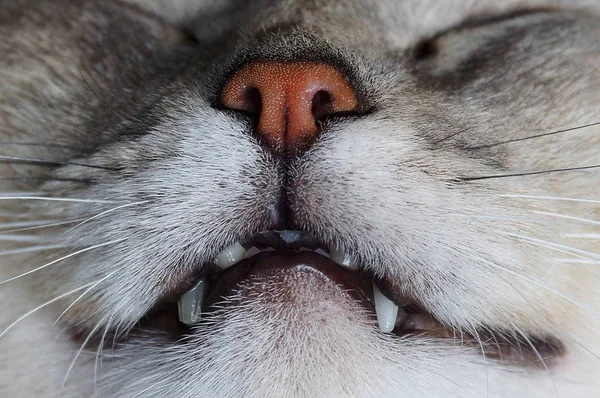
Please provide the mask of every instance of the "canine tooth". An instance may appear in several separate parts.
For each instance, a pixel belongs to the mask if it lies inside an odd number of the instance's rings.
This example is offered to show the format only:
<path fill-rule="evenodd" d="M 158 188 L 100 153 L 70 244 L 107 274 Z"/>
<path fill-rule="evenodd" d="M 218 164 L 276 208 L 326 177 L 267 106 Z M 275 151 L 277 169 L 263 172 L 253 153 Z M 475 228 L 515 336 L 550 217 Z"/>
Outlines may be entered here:
<path fill-rule="evenodd" d="M 358 270 L 359 266 L 354 260 L 353 257 L 346 253 L 336 249 L 332 249 L 329 255 L 331 260 L 342 266 L 351 270 Z"/>
<path fill-rule="evenodd" d="M 316 249 L 315 252 L 323 256 L 328 257 L 329 257 L 329 254 L 325 251 L 322 249 Z"/>
<path fill-rule="evenodd" d="M 226 269 L 243 259 L 246 252 L 245 248 L 238 242 L 228 247 L 218 254 L 215 261 L 217 266 L 222 269 Z"/>
<path fill-rule="evenodd" d="M 256 248 L 258 247 L 253 246 L 247 250 L 245 254 L 245 258 L 248 258 L 256 254 L 260 253 L 260 249 Z"/>
<path fill-rule="evenodd" d="M 198 322 L 201 318 L 201 313 L 204 296 L 206 285 L 205 279 L 201 279 L 189 290 L 183 294 L 178 302 L 178 308 L 179 318 L 182 323 L 186 325 L 192 325 Z"/>
<path fill-rule="evenodd" d="M 373 283 L 374 298 L 375 304 L 375 308 L 378 322 L 381 332 L 386 333 L 390 333 L 394 329 L 396 322 L 398 314 L 399 307 L 394 304 L 393 302 L 383 295 L 376 285 L 377 284 Z"/>

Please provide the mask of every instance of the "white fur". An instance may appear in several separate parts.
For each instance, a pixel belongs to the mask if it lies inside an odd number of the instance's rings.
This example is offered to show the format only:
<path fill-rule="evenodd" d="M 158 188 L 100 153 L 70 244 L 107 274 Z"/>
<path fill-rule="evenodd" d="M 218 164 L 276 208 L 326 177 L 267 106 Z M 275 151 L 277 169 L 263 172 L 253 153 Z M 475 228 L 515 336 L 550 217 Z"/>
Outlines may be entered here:
<path fill-rule="evenodd" d="M 395 397 L 590 398 L 600 392 L 600 249 L 600 173 L 597 169 L 454 184 L 453 177 L 479 176 L 600 164 L 600 129 L 595 127 L 504 145 L 481 158 L 459 151 L 458 146 L 477 146 L 599 121 L 600 77 L 591 26 L 600 16 L 576 19 L 584 34 L 568 36 L 557 49 L 539 39 L 540 51 L 515 51 L 514 57 L 524 63 L 518 73 L 507 74 L 501 64 L 460 91 L 447 93 L 421 89 L 402 65 L 378 64 L 377 53 L 382 48 L 404 49 L 426 35 L 445 29 L 477 11 L 524 5 L 552 4 L 563 7 L 564 3 L 477 1 L 385 1 L 373 8 L 383 27 L 379 41 L 366 50 L 359 72 L 370 77 L 382 111 L 358 120 L 345 120 L 328 126 L 314 146 L 291 166 L 290 188 L 302 209 L 301 223 L 328 242 L 354 255 L 369 270 L 399 279 L 441 322 L 469 333 L 482 326 L 556 335 L 566 345 L 566 354 L 546 369 L 519 368 L 483 357 L 479 349 L 457 346 L 447 340 L 399 338 L 382 335 L 357 305 L 332 287 L 320 291 L 308 278 L 295 303 L 277 301 L 277 287 L 211 314 L 188 340 L 176 344 L 160 336 L 140 337 L 113 351 L 110 341 L 85 347 L 70 340 L 67 333 L 81 326 L 101 334 L 113 325 L 125 333 L 151 308 L 169 286 L 182 280 L 196 264 L 210 262 L 222 248 L 251 234 L 272 209 L 280 184 L 279 161 L 252 139 L 245 122 L 210 107 L 200 88 L 185 86 L 156 106 L 169 114 L 136 141 L 107 144 L 79 162 L 124 165 L 123 179 L 103 178 L 81 192 L 52 183 L 20 196 L 62 195 L 87 201 L 52 202 L 36 199 L 0 200 L 2 222 L 33 220 L 51 223 L 76 220 L 66 228 L 4 234 L 0 246 L 0 282 L 44 265 L 42 270 L 0 285 L 0 396 L 125 397 Z M 3 141 L 72 140 L 83 130 L 87 118 L 51 112 L 24 99 L 24 107 L 1 103 Z M 76 102 L 87 87 L 68 87 L 79 73 L 70 66 L 71 80 L 57 81 L 51 72 L 83 56 L 75 50 L 66 50 L 55 60 L 40 63 L 25 61 L 0 75 L 10 80 L 0 95 L 15 101 L 28 97 L 28 86 L 41 87 L 53 101 Z M 322 11 L 304 17 L 321 28 L 331 42 L 352 46 L 372 40 L 358 25 L 353 30 L 323 22 L 336 6 L 324 1 Z M 435 73 L 441 73 L 470 51 L 470 33 L 459 32 L 440 39 L 443 46 L 457 49 Z M 70 248 L 4 256 L 1 251 L 24 247 L 14 239 L 33 235 L 34 245 L 65 245 Z M 165 11 L 160 1 L 145 5 L 172 20 L 193 24 L 182 1 Z M 33 313 L 3 333 L 20 316 L 65 292 L 87 284 L 93 286 Z M 30 147 L 7 147 L 1 155 L 44 157 L 50 155 Z M 430 142 L 466 126 L 470 129 L 451 143 L 432 149 Z M 66 165 L 54 175 L 65 177 L 93 176 L 95 171 Z M 38 173 L 34 167 L 1 167 L 0 175 Z M 338 13 L 351 21 L 361 1 L 355 0 Z M 5 183 L 6 192 L 22 190 L 22 185 Z M 486 88 L 497 82 L 505 84 L 499 92 Z M 46 131 L 41 115 L 50 120 L 52 128 Z M 555 85 L 535 84 L 543 77 Z M 504 169 L 487 162 L 496 159 Z"/>

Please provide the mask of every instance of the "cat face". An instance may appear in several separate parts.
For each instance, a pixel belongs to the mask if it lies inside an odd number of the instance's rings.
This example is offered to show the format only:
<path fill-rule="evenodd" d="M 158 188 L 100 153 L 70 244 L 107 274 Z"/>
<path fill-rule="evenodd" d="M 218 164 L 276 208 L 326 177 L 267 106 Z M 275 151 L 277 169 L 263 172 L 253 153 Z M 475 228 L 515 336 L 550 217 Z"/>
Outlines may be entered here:
<path fill-rule="evenodd" d="M 262 1 L 240 4 L 141 3 L 172 22 L 160 22 L 137 7 L 114 3 L 66 3 L 59 13 L 49 1 L 0 5 L 5 9 L 2 80 L 10 82 L 2 90 L 2 173 L 6 188 L 2 201 L 6 245 L 0 290 L 4 303 L 0 342 L 5 368 L 0 368 L 0 389 L 35 397 L 49 390 L 67 396 L 165 397 L 314 396 L 366 397 L 547 396 L 588 397 L 598 388 L 598 223 L 600 195 L 598 105 L 600 101 L 600 19 L 593 7 L 529 2 L 329 1 Z M 331 78 L 343 85 L 309 90 Z M 269 100 L 285 96 L 284 107 L 269 108 Z M 244 86 L 234 102 L 228 88 Z M 309 103 L 294 99 L 309 92 Z M 183 34 L 169 23 L 185 27 Z"/>

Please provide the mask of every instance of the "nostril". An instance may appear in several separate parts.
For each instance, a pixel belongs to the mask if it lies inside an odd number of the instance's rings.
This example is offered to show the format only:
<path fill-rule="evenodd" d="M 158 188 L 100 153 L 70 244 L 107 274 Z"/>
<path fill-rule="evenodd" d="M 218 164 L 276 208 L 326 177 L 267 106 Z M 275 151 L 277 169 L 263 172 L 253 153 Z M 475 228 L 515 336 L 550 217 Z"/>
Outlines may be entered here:
<path fill-rule="evenodd" d="M 290 156 L 309 147 L 320 132 L 323 119 L 330 116 L 356 112 L 359 106 L 357 96 L 347 76 L 330 64 L 313 62 L 291 62 L 262 61 L 248 63 L 239 69 L 226 83 L 222 89 L 220 98 L 222 106 L 228 109 L 242 111 L 258 117 L 254 131 L 274 153 Z"/>
<path fill-rule="evenodd" d="M 324 90 L 319 90 L 314 96 L 312 100 L 312 112 L 315 122 L 322 121 L 325 117 L 334 113 L 335 111 L 333 104 L 334 99 L 331 93 Z"/>
<path fill-rule="evenodd" d="M 253 87 L 249 87 L 244 90 L 242 95 L 243 111 L 250 113 L 254 115 L 260 115 L 262 107 L 262 97 L 258 88 Z"/>

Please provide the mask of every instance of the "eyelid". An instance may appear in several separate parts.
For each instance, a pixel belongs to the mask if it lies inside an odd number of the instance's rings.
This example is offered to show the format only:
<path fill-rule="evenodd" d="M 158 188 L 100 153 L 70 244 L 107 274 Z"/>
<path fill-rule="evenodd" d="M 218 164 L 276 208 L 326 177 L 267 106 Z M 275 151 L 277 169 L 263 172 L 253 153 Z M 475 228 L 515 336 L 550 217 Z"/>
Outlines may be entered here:
<path fill-rule="evenodd" d="M 457 25 L 448 29 L 444 32 L 436 34 L 436 37 L 452 31 L 457 31 L 476 28 L 488 25 L 496 24 L 534 15 L 555 12 L 558 10 L 548 7 L 540 7 L 536 8 L 520 8 L 508 10 L 499 14 L 483 13 L 470 15 Z"/>
<path fill-rule="evenodd" d="M 460 22 L 456 24 L 438 32 L 431 36 L 420 41 L 414 48 L 414 57 L 418 60 L 423 60 L 428 58 L 429 56 L 437 54 L 437 47 L 436 42 L 445 36 L 454 33 L 459 33 L 466 30 L 475 29 L 490 25 L 498 24 L 518 19 L 535 15 L 552 13 L 558 10 L 548 7 L 539 7 L 537 8 L 521 8 L 508 10 L 502 13 L 495 14 L 489 13 L 484 13 L 474 14 L 467 17 Z"/>

